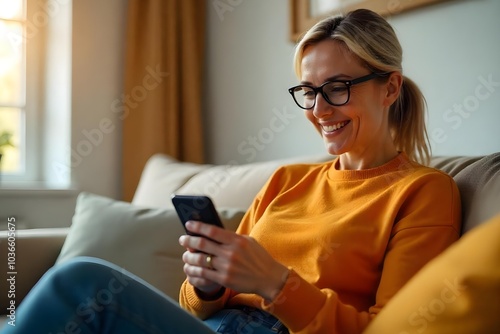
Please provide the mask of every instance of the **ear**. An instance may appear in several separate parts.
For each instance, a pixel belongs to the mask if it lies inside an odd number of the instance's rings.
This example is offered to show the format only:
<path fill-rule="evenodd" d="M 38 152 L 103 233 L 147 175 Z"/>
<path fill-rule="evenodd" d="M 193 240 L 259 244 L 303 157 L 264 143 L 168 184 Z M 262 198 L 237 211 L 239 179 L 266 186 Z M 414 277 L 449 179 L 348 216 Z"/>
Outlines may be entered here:
<path fill-rule="evenodd" d="M 396 71 L 391 73 L 385 85 L 386 91 L 385 89 L 384 106 L 390 107 L 388 106 L 390 106 L 396 101 L 400 94 L 403 81 L 403 76 L 400 72 Z"/>

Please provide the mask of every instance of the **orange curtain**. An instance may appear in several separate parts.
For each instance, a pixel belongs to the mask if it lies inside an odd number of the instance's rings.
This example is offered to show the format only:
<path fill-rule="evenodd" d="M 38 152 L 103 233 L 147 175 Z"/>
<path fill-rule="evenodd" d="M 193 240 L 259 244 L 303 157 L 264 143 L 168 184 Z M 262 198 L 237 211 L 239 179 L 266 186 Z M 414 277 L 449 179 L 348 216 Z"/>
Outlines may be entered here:
<path fill-rule="evenodd" d="M 201 106 L 201 89 L 204 52 L 206 1 L 194 0 L 129 0 L 125 69 L 125 92 L 122 99 L 123 139 L 122 165 L 123 177 L 123 198 L 128 201 L 132 199 L 146 161 L 155 153 L 164 153 L 183 161 L 203 163 L 203 142 Z"/>

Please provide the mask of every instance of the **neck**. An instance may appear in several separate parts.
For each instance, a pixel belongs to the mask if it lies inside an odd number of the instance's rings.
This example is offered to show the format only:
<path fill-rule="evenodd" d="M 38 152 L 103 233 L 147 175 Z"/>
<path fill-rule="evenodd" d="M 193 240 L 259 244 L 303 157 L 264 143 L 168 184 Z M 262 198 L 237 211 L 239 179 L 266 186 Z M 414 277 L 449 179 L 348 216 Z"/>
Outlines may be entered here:
<path fill-rule="evenodd" d="M 374 168 L 382 165 L 390 161 L 396 157 L 399 153 L 393 145 L 388 145 L 382 149 L 374 150 L 370 149 L 365 152 L 358 154 L 354 152 L 348 152 L 340 155 L 336 169 L 343 170 L 358 170 Z"/>

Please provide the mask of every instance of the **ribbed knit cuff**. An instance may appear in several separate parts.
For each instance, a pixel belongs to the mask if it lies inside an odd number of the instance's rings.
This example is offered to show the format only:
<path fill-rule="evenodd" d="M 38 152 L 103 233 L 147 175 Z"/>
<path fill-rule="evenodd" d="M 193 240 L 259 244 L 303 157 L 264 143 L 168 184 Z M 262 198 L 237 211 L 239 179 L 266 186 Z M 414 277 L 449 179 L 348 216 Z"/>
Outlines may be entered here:
<path fill-rule="evenodd" d="M 261 305 L 262 309 L 278 318 L 292 331 L 299 331 L 313 321 L 315 317 L 323 306 L 326 300 L 326 296 L 318 288 L 306 281 L 296 273 L 293 269 L 289 268 L 290 272 L 287 280 L 282 290 L 273 302 L 269 302 L 263 301 Z"/>
<path fill-rule="evenodd" d="M 217 296 L 220 298 L 209 300 L 204 300 L 199 297 L 194 286 L 185 281 L 182 288 L 183 293 L 180 299 L 181 306 L 194 314 L 199 318 L 203 319 L 209 316 L 215 312 L 223 308 L 225 303 L 226 298 L 226 294 L 229 294 L 229 289 L 224 289 L 224 292 Z"/>

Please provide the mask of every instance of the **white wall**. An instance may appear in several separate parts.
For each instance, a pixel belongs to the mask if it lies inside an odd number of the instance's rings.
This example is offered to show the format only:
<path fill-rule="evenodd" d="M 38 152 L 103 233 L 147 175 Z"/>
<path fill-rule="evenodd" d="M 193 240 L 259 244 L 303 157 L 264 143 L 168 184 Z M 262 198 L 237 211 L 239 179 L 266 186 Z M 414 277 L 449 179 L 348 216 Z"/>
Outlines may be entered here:
<path fill-rule="evenodd" d="M 319 136 L 307 122 L 290 97 L 287 88 L 297 83 L 292 67 L 294 45 L 289 39 L 289 14 L 288 1 L 245 0 L 241 1 L 223 1 L 232 7 L 232 11 L 217 10 L 213 1 L 208 1 L 208 14 L 205 100 L 207 151 L 209 162 L 226 163 L 233 160 L 242 163 L 267 160 L 301 154 L 324 153 L 323 146 Z"/>
<path fill-rule="evenodd" d="M 324 153 L 322 141 L 290 98 L 286 89 L 297 82 L 292 70 L 293 45 L 288 36 L 289 2 L 260 0 L 222 1 L 232 8 L 225 11 L 215 6 L 216 1 L 209 1 L 208 15 L 206 92 L 205 103 L 208 155 L 210 162 L 223 163 L 234 160 L 240 163 L 301 155 Z M 500 0 L 464 1 L 455 0 L 393 16 L 389 18 L 396 30 L 404 49 L 404 72 L 419 84 L 427 99 L 429 110 L 428 128 L 434 155 L 477 155 L 500 151 L 500 132 L 496 129 L 500 121 L 500 45 L 498 38 L 500 31 Z M 483 80 L 495 82 L 485 87 Z"/>
<path fill-rule="evenodd" d="M 449 155 L 481 155 L 500 151 L 500 133 L 497 128 L 500 123 L 500 45 L 499 41 L 500 25 L 500 0 L 481 0 L 479 1 L 453 1 L 414 14 L 395 16 L 391 21 L 395 27 L 405 51 L 404 67 L 407 74 L 418 83 L 427 99 L 429 111 L 429 135 L 431 139 L 434 154 Z"/>
<path fill-rule="evenodd" d="M 115 198 L 121 198 L 121 124 L 117 114 L 113 112 L 113 102 L 121 98 L 123 91 L 124 54 L 125 46 L 126 14 L 127 1 L 123 0 L 102 1 L 98 0 L 74 1 L 73 22 L 73 46 L 72 117 L 72 152 L 71 167 L 73 184 L 79 189 Z"/>

